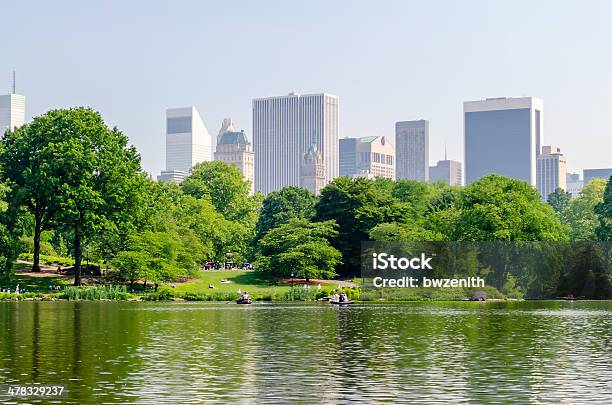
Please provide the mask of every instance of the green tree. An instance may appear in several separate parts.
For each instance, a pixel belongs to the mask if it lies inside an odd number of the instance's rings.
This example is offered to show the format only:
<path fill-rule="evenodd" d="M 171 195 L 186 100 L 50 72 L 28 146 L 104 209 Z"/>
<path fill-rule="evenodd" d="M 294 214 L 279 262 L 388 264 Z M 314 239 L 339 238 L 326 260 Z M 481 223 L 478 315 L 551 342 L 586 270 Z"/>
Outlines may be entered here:
<path fill-rule="evenodd" d="M 110 129 L 106 126 L 100 114 L 88 108 L 81 107 L 65 110 L 54 110 L 45 114 L 44 122 L 49 121 L 51 130 L 44 132 L 50 151 L 43 164 L 52 166 L 46 181 L 54 185 L 53 190 L 59 190 L 56 213 L 58 222 L 72 239 L 72 252 L 75 262 L 75 285 L 81 285 L 81 266 L 84 245 L 91 242 L 102 229 L 117 227 L 123 222 L 131 222 L 132 215 L 139 202 L 138 195 L 135 189 L 139 187 L 141 176 L 140 158 L 134 147 L 128 147 L 128 139 L 116 128 Z"/>
<path fill-rule="evenodd" d="M 211 161 L 196 164 L 192 169 L 190 175 L 181 184 L 182 190 L 187 194 L 199 199 L 206 198 L 210 200 L 218 212 L 222 213 L 227 220 L 246 222 L 254 221 L 257 206 L 256 198 L 249 196 L 250 184 L 243 177 L 240 171 L 234 166 L 222 161 Z"/>
<path fill-rule="evenodd" d="M 351 179 L 341 177 L 336 179 L 323 188 L 316 206 L 316 213 L 315 220 L 320 221 L 334 220 L 339 226 L 339 234 L 332 242 L 333 246 L 341 252 L 343 264 L 339 270 L 341 275 L 346 276 L 358 274 L 360 268 L 361 242 L 369 240 L 370 230 L 380 223 L 405 222 L 408 216 L 407 207 L 401 204 L 390 195 L 382 194 L 374 187 L 372 181 L 364 178 Z"/>
<path fill-rule="evenodd" d="M 454 240 L 479 241 L 522 241 L 563 240 L 567 239 L 567 229 L 560 223 L 551 207 L 547 204 L 541 202 L 538 193 L 526 182 L 492 174 L 484 177 L 464 188 L 457 202 L 458 211 L 449 239 Z"/>
<path fill-rule="evenodd" d="M 278 191 L 274 191 L 267 195 L 263 201 L 262 206 L 255 230 L 255 244 L 266 233 L 271 229 L 288 222 L 293 219 L 311 219 L 315 213 L 315 208 L 316 198 L 309 190 L 299 187 L 289 186 Z"/>
<path fill-rule="evenodd" d="M 547 199 L 548 204 L 553 208 L 559 218 L 563 223 L 567 223 L 568 213 L 570 208 L 571 202 L 571 193 L 567 192 L 560 188 L 556 188 L 554 192 L 550 193 Z"/>
<path fill-rule="evenodd" d="M 56 137 L 61 131 L 61 124 L 55 117 L 56 113 L 49 113 L 35 118 L 32 122 L 5 133 L 0 151 L 0 163 L 11 190 L 9 199 L 13 207 L 26 206 L 33 218 L 33 262 L 32 271 L 36 272 L 40 271 L 40 239 L 43 232 L 52 228 L 60 207 L 61 186 L 62 182 L 59 178 L 63 169 L 61 165 L 61 160 L 57 159 L 57 148 Z"/>
<path fill-rule="evenodd" d="M 571 200 L 567 216 L 566 222 L 570 230 L 570 239 L 575 241 L 580 240 L 598 240 L 596 230 L 600 223 L 600 219 L 594 208 L 604 201 L 604 193 L 606 186 L 606 180 L 595 178 L 586 185 L 582 189 L 577 197 Z"/>
<path fill-rule="evenodd" d="M 295 219 L 274 228 L 264 235 L 260 241 L 260 249 L 256 256 L 254 264 L 257 269 L 276 276 L 288 276 L 292 274 L 297 277 L 305 278 L 308 282 L 311 278 L 331 278 L 336 276 L 335 268 L 341 261 L 341 253 L 330 245 L 329 240 L 337 235 L 336 224 L 332 221 L 328 221 L 312 223 L 305 220 Z"/>
<path fill-rule="evenodd" d="M 609 177 L 604 193 L 603 200 L 594 207 L 599 220 L 599 224 L 595 231 L 599 239 L 603 241 L 612 241 L 612 176 Z"/>
<path fill-rule="evenodd" d="M 112 260 L 112 264 L 118 271 L 120 279 L 130 282 L 130 289 L 133 290 L 135 282 L 145 276 L 146 268 L 146 256 L 142 252 L 130 251 L 121 251 Z"/>

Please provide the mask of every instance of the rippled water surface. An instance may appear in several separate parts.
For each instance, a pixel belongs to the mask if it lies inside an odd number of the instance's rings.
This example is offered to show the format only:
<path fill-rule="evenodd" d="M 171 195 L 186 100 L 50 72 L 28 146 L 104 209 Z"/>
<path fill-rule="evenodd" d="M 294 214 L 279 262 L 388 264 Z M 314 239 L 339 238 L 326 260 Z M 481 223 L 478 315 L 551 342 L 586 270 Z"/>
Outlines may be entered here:
<path fill-rule="evenodd" d="M 56 401 L 78 404 L 115 403 L 268 403 L 304 402 L 309 403 L 379 402 L 398 403 L 597 403 L 612 404 L 612 302 L 419 303 L 390 305 L 356 305 L 344 308 L 321 304 L 255 304 L 248 306 L 220 303 L 20 302 L 0 302 L 0 387 L 4 384 L 66 384 L 68 395 Z M 0 403 L 10 400 L 0 395 Z"/>

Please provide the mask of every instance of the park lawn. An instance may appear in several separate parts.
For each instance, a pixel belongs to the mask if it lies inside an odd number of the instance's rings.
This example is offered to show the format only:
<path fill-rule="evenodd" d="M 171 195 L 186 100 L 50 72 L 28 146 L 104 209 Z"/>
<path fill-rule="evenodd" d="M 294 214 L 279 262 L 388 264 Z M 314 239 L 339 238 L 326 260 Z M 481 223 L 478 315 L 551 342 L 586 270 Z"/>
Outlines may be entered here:
<path fill-rule="evenodd" d="M 203 270 L 198 272 L 198 279 L 176 285 L 176 292 L 204 293 L 219 292 L 236 292 L 240 289 L 242 292 L 246 291 L 252 294 L 264 294 L 268 295 L 279 294 L 283 294 L 289 290 L 290 286 L 275 286 L 273 279 L 268 278 L 257 272 L 252 270 Z M 231 283 L 225 284 L 220 281 L 224 279 L 231 281 Z M 209 285 L 214 285 L 214 289 L 209 288 Z"/>
<path fill-rule="evenodd" d="M 54 285 L 58 285 L 63 288 L 63 287 L 72 284 L 60 278 L 56 277 L 46 277 L 42 276 L 34 277 L 17 273 L 9 282 L 4 281 L 0 281 L 0 289 L 10 288 L 13 292 L 18 283 L 22 292 L 24 289 L 28 292 L 35 292 L 46 293 L 50 292 L 49 286 Z"/>

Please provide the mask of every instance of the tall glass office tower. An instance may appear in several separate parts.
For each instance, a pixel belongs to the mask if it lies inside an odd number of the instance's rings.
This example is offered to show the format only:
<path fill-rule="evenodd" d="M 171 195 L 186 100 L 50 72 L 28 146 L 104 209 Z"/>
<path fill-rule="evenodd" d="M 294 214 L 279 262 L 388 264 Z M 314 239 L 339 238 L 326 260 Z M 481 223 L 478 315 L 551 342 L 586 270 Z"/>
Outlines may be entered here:
<path fill-rule="evenodd" d="M 525 181 L 536 187 L 537 156 L 540 154 L 543 134 L 543 100 L 531 97 L 522 98 L 496 98 L 464 102 L 464 136 L 465 158 L 465 179 L 468 184 L 488 174 L 493 173 Z"/>
<path fill-rule="evenodd" d="M 253 99 L 253 145 L 255 156 L 255 189 L 265 194 L 289 186 L 301 186 L 302 162 L 305 153 L 314 145 L 320 154 L 324 168 L 324 180 L 325 184 L 338 177 L 339 167 L 339 100 L 337 96 L 323 93 L 304 95 L 293 93 L 286 96 Z"/>
<path fill-rule="evenodd" d="M 25 96 L 17 94 L 12 93 L 4 95 L 0 95 L 0 137 L 2 137 L 7 130 L 11 130 L 24 124 L 25 122 L 25 105 L 26 103 Z"/>

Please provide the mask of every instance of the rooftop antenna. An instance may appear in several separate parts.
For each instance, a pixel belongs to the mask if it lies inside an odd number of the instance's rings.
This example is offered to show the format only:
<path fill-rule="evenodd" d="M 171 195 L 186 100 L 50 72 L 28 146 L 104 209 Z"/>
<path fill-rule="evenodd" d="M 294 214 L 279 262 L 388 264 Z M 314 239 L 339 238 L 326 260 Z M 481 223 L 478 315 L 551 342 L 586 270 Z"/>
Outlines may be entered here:
<path fill-rule="evenodd" d="M 445 141 L 445 156 L 444 160 L 448 160 L 447 157 L 447 144 Z"/>
<path fill-rule="evenodd" d="M 12 94 L 15 94 L 16 92 L 16 74 L 14 69 L 13 71 L 13 75 L 12 90 Z"/>

